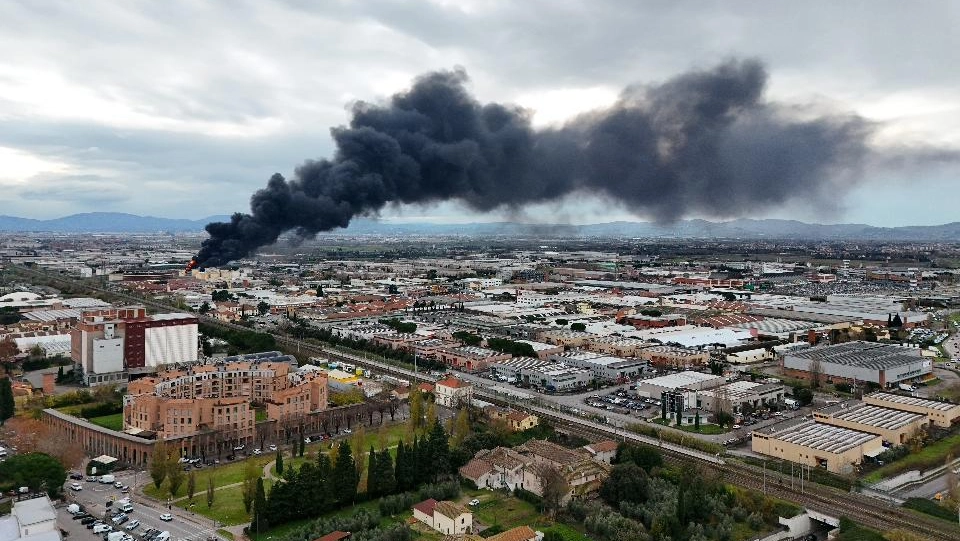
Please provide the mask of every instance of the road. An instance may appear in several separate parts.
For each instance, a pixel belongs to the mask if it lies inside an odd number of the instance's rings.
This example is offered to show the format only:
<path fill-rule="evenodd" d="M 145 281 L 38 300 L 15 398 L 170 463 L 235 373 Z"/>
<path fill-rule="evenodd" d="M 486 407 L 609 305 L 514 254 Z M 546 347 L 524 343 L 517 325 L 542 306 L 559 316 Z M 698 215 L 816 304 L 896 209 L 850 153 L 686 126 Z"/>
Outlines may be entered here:
<path fill-rule="evenodd" d="M 135 510 L 129 514 L 131 520 L 138 519 L 142 525 L 132 532 L 135 536 L 152 527 L 162 531 L 170 531 L 172 541 L 181 540 L 202 541 L 215 534 L 216 528 L 213 520 L 173 506 L 168 510 L 163 504 L 143 495 L 141 490 L 144 485 L 150 482 L 150 475 L 146 472 L 124 471 L 115 473 L 116 480 L 131 487 L 130 494 L 123 494 L 114 486 L 93 482 L 79 481 L 84 488 L 80 491 L 74 491 L 68 488 L 73 481 L 69 479 L 65 486 L 68 502 L 82 504 L 88 513 L 98 517 L 104 516 L 108 509 L 105 504 L 107 500 L 118 500 L 129 496 Z M 80 534 L 76 537 L 71 536 L 71 541 L 101 541 L 100 536 L 94 534 L 76 521 L 71 520 L 65 510 L 60 511 L 68 518 L 59 521 L 62 527 L 69 524 L 77 527 L 65 528 L 72 534 L 76 531 Z M 163 513 L 171 513 L 174 518 L 171 522 L 161 521 L 159 517 Z"/>

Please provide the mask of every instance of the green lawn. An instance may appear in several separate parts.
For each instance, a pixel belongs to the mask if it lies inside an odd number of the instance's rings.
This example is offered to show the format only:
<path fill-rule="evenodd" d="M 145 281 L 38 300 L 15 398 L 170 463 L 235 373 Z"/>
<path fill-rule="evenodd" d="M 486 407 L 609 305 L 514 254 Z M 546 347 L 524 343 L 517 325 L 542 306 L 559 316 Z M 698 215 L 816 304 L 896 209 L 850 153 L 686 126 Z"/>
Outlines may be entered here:
<path fill-rule="evenodd" d="M 123 414 L 121 413 L 114 414 L 90 418 L 89 421 L 97 425 L 116 431 L 121 431 L 123 424 Z"/>
<path fill-rule="evenodd" d="M 947 455 L 960 456 L 960 433 L 926 446 L 917 453 L 912 453 L 901 459 L 881 467 L 873 472 L 865 478 L 865 482 L 872 483 L 914 469 L 924 470 L 943 465 Z"/>
<path fill-rule="evenodd" d="M 213 467 L 206 467 L 196 471 L 196 485 L 198 493 L 206 489 L 208 477 L 213 476 L 215 488 L 241 482 L 246 461 L 252 461 L 257 465 L 258 471 L 262 474 L 263 467 L 269 462 L 273 460 L 273 454 L 263 455 Z M 144 488 L 144 493 L 158 499 L 165 499 L 168 493 L 167 483 L 165 480 L 159 490 L 152 483 Z M 186 496 L 186 479 L 176 492 L 175 497 Z"/>

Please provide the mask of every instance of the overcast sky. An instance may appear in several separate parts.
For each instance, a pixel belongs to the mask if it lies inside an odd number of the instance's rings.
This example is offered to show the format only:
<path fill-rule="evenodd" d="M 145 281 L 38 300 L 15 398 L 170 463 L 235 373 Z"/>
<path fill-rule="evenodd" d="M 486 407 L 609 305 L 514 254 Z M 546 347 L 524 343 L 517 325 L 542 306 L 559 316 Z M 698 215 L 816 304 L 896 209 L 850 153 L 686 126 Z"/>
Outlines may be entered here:
<path fill-rule="evenodd" d="M 960 3 L 948 1 L 910 2 L 895 1 L 713 2 L 566 0 L 304 1 L 85 1 L 5 0 L 0 7 L 0 214 L 45 218 L 90 211 L 115 211 L 193 219 L 247 210 L 249 196 L 276 171 L 287 175 L 305 159 L 331 156 L 330 127 L 347 123 L 347 105 L 355 100 L 379 101 L 408 86 L 417 74 L 461 65 L 470 74 L 470 88 L 481 101 L 514 102 L 531 109 L 537 126 L 561 123 L 575 114 L 612 103 L 625 85 L 659 82 L 690 69 L 707 68 L 730 58 L 760 58 L 770 72 L 766 100 L 857 113 L 880 124 L 871 143 L 882 157 L 885 148 L 910 146 L 955 152 L 960 143 Z M 784 208 L 757 208 L 749 217 L 785 217 L 824 222 L 861 222 L 879 225 L 933 224 L 960 220 L 960 168 L 951 159 L 868 167 L 861 181 L 829 215 L 799 202 Z M 523 217 L 531 220 L 589 222 L 646 218 L 581 199 L 530 209 Z M 504 219 L 504 214 L 476 215 L 451 204 L 421 208 L 389 209 L 386 219 L 439 222 Z"/>

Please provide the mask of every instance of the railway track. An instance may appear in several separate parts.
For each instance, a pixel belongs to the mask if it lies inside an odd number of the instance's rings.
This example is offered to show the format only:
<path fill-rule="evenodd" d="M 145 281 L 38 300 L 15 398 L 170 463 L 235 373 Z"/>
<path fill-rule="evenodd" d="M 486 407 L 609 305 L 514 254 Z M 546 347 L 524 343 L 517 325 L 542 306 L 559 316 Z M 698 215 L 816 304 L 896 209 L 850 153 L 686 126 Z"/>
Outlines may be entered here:
<path fill-rule="evenodd" d="M 839 517 L 846 516 L 866 526 L 882 531 L 904 529 L 918 534 L 931 541 L 960 541 L 960 526 L 882 502 L 857 493 L 850 493 L 809 482 L 802 488 L 788 484 L 788 479 L 776 472 L 763 472 L 760 468 L 680 446 L 666 443 L 656 439 L 532 405 L 522 405 L 565 431 L 588 439 L 603 438 L 646 444 L 659 448 L 666 461 L 673 463 L 696 460 L 722 473 L 724 481 L 799 504 L 825 515 Z M 390 364 L 330 347 L 326 347 L 281 335 L 274 334 L 277 343 L 287 349 L 316 354 L 350 362 L 379 373 L 392 375 L 413 381 L 433 381 L 431 377 Z M 79 283 L 89 289 L 161 310 L 177 310 L 168 305 L 133 295 L 104 289 L 72 279 L 20 267 L 14 267 L 27 273 L 72 284 Z M 474 395 L 496 404 L 517 407 L 503 397 L 477 388 Z M 203 316 L 197 316 L 201 321 L 224 328 L 247 331 L 249 328 Z"/>

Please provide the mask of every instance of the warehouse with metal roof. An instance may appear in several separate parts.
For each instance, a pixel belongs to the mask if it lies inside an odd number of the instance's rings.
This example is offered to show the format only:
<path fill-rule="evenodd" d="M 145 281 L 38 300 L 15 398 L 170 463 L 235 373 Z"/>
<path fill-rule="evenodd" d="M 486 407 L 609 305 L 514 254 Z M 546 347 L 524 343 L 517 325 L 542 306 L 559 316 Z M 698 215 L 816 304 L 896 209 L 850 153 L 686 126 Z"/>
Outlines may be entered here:
<path fill-rule="evenodd" d="M 927 415 L 871 405 L 858 401 L 848 401 L 818 410 L 813 413 L 814 420 L 832 425 L 879 435 L 883 438 L 884 442 L 891 445 L 903 445 L 927 423 Z"/>
<path fill-rule="evenodd" d="M 809 380 L 815 377 L 822 377 L 828 381 L 865 382 L 872 382 L 884 387 L 892 386 L 931 373 L 933 368 L 931 359 L 922 357 L 920 349 L 866 341 L 854 341 L 841 344 L 815 347 L 804 351 L 785 353 L 782 363 L 785 375 Z"/>
<path fill-rule="evenodd" d="M 785 421 L 752 432 L 752 450 L 757 453 L 801 464 L 825 469 L 831 472 L 844 474 L 849 473 L 862 462 L 865 456 L 874 457 L 885 450 L 882 437 L 878 435 L 817 422 L 804 418 L 798 418 Z"/>
<path fill-rule="evenodd" d="M 916 413 L 926 415 L 930 424 L 943 428 L 949 428 L 960 421 L 960 405 L 950 402 L 933 400 L 882 392 L 877 392 L 863 397 L 864 402 L 868 404 Z"/>

